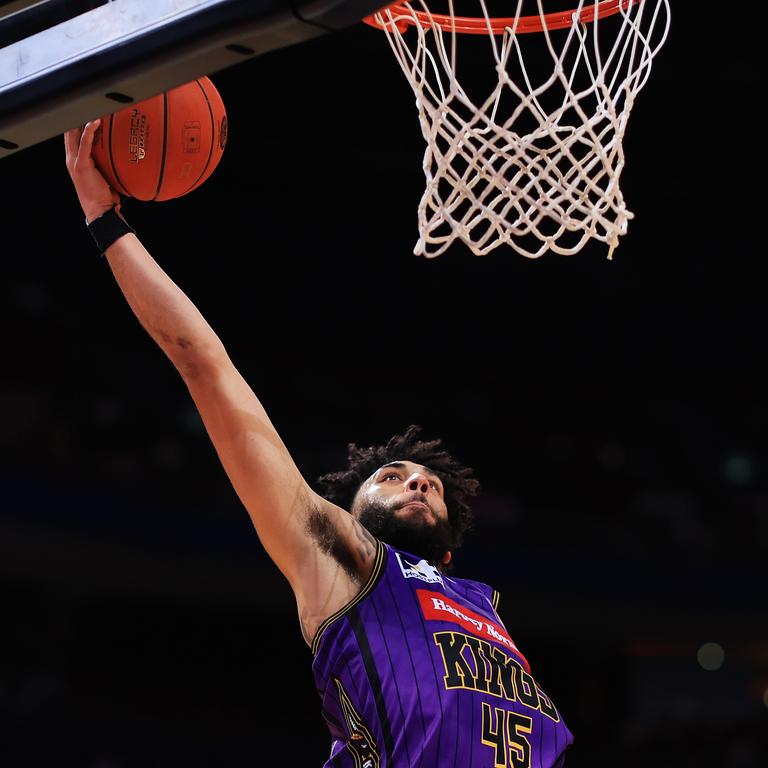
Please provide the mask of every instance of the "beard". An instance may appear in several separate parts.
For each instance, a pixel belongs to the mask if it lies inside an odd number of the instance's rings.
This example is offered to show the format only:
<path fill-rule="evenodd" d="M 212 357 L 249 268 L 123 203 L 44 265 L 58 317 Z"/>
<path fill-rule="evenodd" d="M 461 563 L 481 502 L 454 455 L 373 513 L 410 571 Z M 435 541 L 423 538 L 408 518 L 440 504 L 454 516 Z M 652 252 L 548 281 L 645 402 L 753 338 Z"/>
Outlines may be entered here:
<path fill-rule="evenodd" d="M 399 518 L 394 512 L 406 503 L 391 506 L 382 500 L 368 499 L 360 506 L 358 520 L 372 535 L 396 548 L 417 556 L 435 564 L 439 564 L 446 552 L 452 550 L 453 540 L 451 525 L 447 520 L 439 519 L 433 524 L 426 522 L 422 517 L 414 518 Z"/>

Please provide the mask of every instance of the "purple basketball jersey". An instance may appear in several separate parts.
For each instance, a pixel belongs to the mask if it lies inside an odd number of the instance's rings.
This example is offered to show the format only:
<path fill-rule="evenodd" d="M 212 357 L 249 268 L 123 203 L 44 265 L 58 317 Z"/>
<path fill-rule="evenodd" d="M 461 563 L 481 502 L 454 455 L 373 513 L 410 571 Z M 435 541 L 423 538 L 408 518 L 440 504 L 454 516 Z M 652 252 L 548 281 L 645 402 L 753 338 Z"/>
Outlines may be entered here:
<path fill-rule="evenodd" d="M 322 699 L 322 711 L 333 740 L 327 768 L 560 768 L 572 736 L 554 705 L 531 675 L 529 665 L 507 632 L 496 611 L 497 593 L 485 584 L 446 576 L 425 561 L 379 542 L 373 574 L 358 596 L 346 607 L 322 623 L 313 643 L 315 682 Z"/>

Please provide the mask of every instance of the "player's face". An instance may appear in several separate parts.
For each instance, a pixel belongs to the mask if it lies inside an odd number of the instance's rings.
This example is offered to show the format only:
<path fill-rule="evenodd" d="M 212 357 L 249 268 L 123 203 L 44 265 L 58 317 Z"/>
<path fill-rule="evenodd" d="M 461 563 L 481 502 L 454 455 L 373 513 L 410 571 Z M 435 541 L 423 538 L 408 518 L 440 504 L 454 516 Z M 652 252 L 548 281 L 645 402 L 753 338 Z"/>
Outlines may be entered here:
<path fill-rule="evenodd" d="M 434 562 L 448 562 L 450 555 L 451 529 L 444 497 L 444 489 L 439 477 L 424 466 L 408 461 L 397 461 L 382 466 L 361 486 L 353 504 L 352 512 L 372 534 L 394 546 Z"/>

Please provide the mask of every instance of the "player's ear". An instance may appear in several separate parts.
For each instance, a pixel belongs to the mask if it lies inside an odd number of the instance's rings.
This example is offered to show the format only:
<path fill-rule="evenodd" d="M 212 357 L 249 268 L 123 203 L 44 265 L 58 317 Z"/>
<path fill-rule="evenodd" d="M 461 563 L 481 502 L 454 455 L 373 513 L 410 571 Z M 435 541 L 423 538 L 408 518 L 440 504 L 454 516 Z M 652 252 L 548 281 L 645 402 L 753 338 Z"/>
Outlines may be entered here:
<path fill-rule="evenodd" d="M 444 555 L 441 560 L 441 564 L 446 567 L 450 562 L 452 558 L 452 553 L 448 550 Z"/>

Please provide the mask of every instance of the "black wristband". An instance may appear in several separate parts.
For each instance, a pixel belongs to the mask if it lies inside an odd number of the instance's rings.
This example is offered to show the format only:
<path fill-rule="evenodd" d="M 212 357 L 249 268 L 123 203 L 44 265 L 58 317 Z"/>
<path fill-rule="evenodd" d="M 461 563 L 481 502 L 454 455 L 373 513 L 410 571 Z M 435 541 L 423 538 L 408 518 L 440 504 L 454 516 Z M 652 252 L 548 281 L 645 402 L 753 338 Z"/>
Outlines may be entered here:
<path fill-rule="evenodd" d="M 117 239 L 126 234 L 135 232 L 117 213 L 115 206 L 97 218 L 87 224 L 88 229 L 93 237 L 97 247 L 103 256 L 108 247 L 114 243 Z"/>

